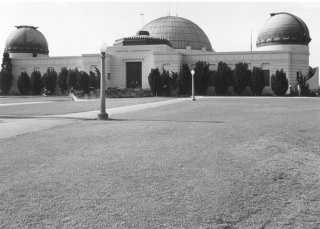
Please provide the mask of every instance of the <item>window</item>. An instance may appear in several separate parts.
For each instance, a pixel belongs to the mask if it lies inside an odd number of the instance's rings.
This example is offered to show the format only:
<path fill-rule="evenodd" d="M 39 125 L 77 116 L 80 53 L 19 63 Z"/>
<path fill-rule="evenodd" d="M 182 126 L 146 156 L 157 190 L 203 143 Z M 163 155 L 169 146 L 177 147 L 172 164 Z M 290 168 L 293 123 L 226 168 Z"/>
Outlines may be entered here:
<path fill-rule="evenodd" d="M 107 73 L 107 79 L 110 80 L 111 76 L 110 77 L 110 73 Z"/>
<path fill-rule="evenodd" d="M 264 86 L 270 86 L 270 70 L 261 70 L 263 71 L 264 81 Z"/>
<path fill-rule="evenodd" d="M 55 69 L 52 67 L 48 67 L 47 70 L 53 71 Z"/>
<path fill-rule="evenodd" d="M 33 57 L 37 57 L 37 54 L 35 53 L 33 53 Z"/>

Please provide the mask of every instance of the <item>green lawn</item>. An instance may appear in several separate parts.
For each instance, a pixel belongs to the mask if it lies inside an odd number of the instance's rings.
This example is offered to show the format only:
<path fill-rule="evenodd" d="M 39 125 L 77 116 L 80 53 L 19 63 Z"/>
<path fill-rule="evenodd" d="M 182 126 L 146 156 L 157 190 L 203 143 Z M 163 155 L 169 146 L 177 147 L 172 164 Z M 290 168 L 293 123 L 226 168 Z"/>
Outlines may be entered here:
<path fill-rule="evenodd" d="M 316 98 L 223 98 L 210 99 L 200 99 L 161 107 L 114 115 L 110 121 L 82 121 L 42 131 L 0 140 L 0 228 L 157 228 L 320 228 L 320 100 Z M 35 108 L 40 105 L 29 105 Z M 58 103 L 68 105 L 69 102 Z"/>

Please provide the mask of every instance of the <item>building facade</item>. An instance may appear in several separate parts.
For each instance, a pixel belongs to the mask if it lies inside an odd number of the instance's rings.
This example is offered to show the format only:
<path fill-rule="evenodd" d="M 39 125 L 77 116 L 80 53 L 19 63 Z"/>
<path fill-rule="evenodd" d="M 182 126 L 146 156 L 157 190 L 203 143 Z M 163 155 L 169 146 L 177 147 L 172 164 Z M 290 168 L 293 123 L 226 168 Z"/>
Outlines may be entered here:
<path fill-rule="evenodd" d="M 295 86 L 297 73 L 301 70 L 303 75 L 308 75 L 309 67 L 309 44 L 311 40 L 307 25 L 297 16 L 287 13 L 271 14 L 257 36 L 257 51 L 231 52 L 215 52 L 208 38 L 199 26 L 189 20 L 179 17 L 170 16 L 159 18 L 147 24 L 134 36 L 118 39 L 113 45 L 108 47 L 106 61 L 106 87 L 136 88 L 149 88 L 148 76 L 152 68 L 156 68 L 179 72 L 182 64 L 188 64 L 190 69 L 193 69 L 197 61 L 205 61 L 209 64 L 210 72 L 216 71 L 220 61 L 227 63 L 230 68 L 234 69 L 236 63 L 243 62 L 247 63 L 250 71 L 255 67 L 261 67 L 264 73 L 265 81 L 265 87 L 263 93 L 273 93 L 271 89 L 271 76 L 278 70 L 283 69 L 288 79 L 290 86 Z M 59 73 L 63 68 L 72 69 L 76 68 L 85 72 L 94 71 L 94 67 L 101 69 L 101 63 L 100 54 L 64 57 L 49 57 L 48 45 L 44 37 L 36 27 L 28 26 L 18 26 L 16 31 L 9 35 L 6 45 L 5 51 L 9 52 L 12 60 L 14 80 L 11 89 L 11 93 L 18 93 L 17 80 L 20 74 L 25 71 L 30 75 L 35 69 L 44 74 L 48 68 L 53 68 Z M 211 84 L 208 93 L 214 95 L 214 88 Z M 316 82 L 319 87 L 319 80 L 312 80 Z"/>

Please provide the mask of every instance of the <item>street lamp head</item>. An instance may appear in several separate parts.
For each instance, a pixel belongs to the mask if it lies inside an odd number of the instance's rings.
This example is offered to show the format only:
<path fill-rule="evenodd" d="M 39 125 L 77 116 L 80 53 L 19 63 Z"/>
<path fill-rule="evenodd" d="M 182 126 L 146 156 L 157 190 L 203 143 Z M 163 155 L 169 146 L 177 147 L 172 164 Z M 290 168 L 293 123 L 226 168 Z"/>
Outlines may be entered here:
<path fill-rule="evenodd" d="M 100 51 L 101 53 L 105 53 L 107 49 L 107 43 L 104 41 L 103 41 L 100 47 Z"/>
<path fill-rule="evenodd" d="M 194 75 L 195 71 L 193 70 L 192 69 L 191 74 Z"/>

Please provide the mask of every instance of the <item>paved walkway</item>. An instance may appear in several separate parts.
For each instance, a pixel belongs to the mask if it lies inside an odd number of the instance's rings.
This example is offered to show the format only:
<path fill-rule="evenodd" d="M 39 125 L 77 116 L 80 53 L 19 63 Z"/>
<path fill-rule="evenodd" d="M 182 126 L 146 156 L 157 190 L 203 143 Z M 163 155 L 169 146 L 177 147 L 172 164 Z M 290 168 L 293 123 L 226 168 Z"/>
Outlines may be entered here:
<path fill-rule="evenodd" d="M 93 120 L 97 119 L 97 115 L 101 112 L 98 110 L 94 110 L 94 111 L 75 113 L 60 115 L 34 116 L 27 118 L 21 118 L 17 117 L 7 118 L 0 119 L 0 125 L 1 129 L 0 134 L 0 139 L 8 138 L 39 131 L 50 129 L 57 126 L 61 126 L 80 121 L 89 119 Z M 191 98 L 179 98 L 175 99 L 157 102 L 148 103 L 135 105 L 119 107 L 107 109 L 106 110 L 110 117 L 115 114 L 125 113 L 130 112 L 151 108 L 169 105 L 183 102 L 187 101 L 191 101 Z"/>

